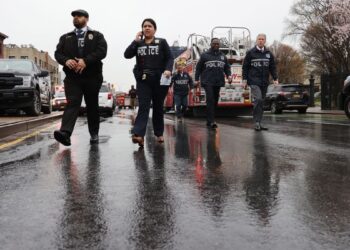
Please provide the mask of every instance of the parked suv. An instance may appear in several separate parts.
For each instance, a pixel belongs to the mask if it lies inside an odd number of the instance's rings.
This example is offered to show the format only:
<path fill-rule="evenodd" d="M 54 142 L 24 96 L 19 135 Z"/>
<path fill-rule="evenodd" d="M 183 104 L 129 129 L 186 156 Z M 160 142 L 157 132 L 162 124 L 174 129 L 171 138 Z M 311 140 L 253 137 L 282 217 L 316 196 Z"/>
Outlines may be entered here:
<path fill-rule="evenodd" d="M 345 113 L 350 120 L 350 76 L 348 76 L 344 82 L 344 85 L 342 93 L 343 95 L 344 105 L 344 109 Z"/>
<path fill-rule="evenodd" d="M 104 113 L 108 115 L 109 116 L 113 116 L 116 106 L 116 100 L 111 90 L 108 86 L 107 84 L 102 84 L 102 85 L 99 91 L 99 99 L 98 103 L 99 107 L 99 110 L 101 114 Z M 80 111 L 81 115 L 82 114 L 86 112 L 86 104 L 84 98 L 82 100 Z"/>
<path fill-rule="evenodd" d="M 0 59 L 0 111 L 8 109 L 22 109 L 27 114 L 37 116 L 41 113 L 41 111 L 48 115 L 52 110 L 51 99 L 51 84 L 48 71 L 40 70 L 33 61 L 25 59 Z"/>
<path fill-rule="evenodd" d="M 276 86 L 271 84 L 268 88 L 265 100 L 264 107 L 265 110 L 271 110 L 272 113 L 277 114 L 281 114 L 283 110 L 298 110 L 299 113 L 306 113 L 308 107 L 309 97 L 308 93 L 305 91 L 303 86 L 299 84 L 281 84 Z"/>

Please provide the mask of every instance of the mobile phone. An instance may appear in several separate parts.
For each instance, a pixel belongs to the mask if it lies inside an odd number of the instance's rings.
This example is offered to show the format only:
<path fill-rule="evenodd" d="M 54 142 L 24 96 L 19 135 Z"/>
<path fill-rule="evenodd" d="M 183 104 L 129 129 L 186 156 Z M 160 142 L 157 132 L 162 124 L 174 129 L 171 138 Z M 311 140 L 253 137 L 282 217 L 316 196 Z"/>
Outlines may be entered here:
<path fill-rule="evenodd" d="M 144 38 L 144 34 L 143 31 L 141 31 L 141 35 L 140 39 L 142 40 Z"/>

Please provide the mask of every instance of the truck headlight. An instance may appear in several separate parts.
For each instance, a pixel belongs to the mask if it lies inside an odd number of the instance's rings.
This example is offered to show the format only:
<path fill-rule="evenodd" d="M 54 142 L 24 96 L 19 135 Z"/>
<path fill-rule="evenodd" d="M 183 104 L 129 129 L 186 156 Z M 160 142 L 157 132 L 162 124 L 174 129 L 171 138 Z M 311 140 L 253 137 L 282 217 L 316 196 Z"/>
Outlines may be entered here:
<path fill-rule="evenodd" d="M 23 80 L 23 84 L 22 86 L 26 87 L 30 87 L 31 83 L 31 76 L 14 76 L 17 77 L 21 77 Z"/>

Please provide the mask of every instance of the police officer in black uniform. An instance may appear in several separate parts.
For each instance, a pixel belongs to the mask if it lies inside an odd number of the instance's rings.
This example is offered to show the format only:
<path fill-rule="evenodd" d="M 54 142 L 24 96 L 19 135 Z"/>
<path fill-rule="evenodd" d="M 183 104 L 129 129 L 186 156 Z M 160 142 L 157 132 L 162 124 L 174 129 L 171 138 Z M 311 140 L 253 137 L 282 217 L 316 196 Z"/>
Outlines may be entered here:
<path fill-rule="evenodd" d="M 243 80 L 245 87 L 248 85 L 250 86 L 254 104 L 253 113 L 253 117 L 255 124 L 255 130 L 258 131 L 264 130 L 268 130 L 268 128 L 262 125 L 264 100 L 267 92 L 267 88 L 269 84 L 269 77 L 271 73 L 273 80 L 274 84 L 278 86 L 278 79 L 276 71 L 276 66 L 273 54 L 269 49 L 265 47 L 266 39 L 266 34 L 258 34 L 256 42 L 256 46 L 249 50 L 246 55 L 244 61 L 242 68 L 243 74 Z"/>
<path fill-rule="evenodd" d="M 219 50 L 220 44 L 220 40 L 217 38 L 213 38 L 211 41 L 211 48 L 206 52 L 202 54 L 198 63 L 196 67 L 195 80 L 197 86 L 199 83 L 199 78 L 201 84 L 205 90 L 206 94 L 207 116 L 207 126 L 213 129 L 217 129 L 217 125 L 215 122 L 215 109 L 218 103 L 219 97 L 220 88 L 225 86 L 225 74 L 227 77 L 230 84 L 232 81 L 230 66 L 226 56 Z"/>
<path fill-rule="evenodd" d="M 173 87 L 174 99 L 176 110 L 176 115 L 180 122 L 181 122 L 183 118 L 187 108 L 188 102 L 188 97 L 189 89 L 193 89 L 193 82 L 192 78 L 188 73 L 184 71 L 184 68 L 186 63 L 184 62 L 180 62 L 180 61 L 176 63 L 177 73 L 173 75 L 172 81 Z"/>
<path fill-rule="evenodd" d="M 88 27 L 87 23 L 89 19 L 89 14 L 84 10 L 76 10 L 71 13 L 73 17 L 74 30 L 61 36 L 55 52 L 55 58 L 61 64 L 66 75 L 64 82 L 65 92 L 67 99 L 67 105 L 63 115 L 62 122 L 60 130 L 55 130 L 54 135 L 55 139 L 66 146 L 71 146 L 70 137 L 74 128 L 79 112 L 83 95 L 86 103 L 88 125 L 89 131 L 91 136 L 90 143 L 98 143 L 99 139 L 98 135 L 99 131 L 99 118 L 98 93 L 103 81 L 102 68 L 102 64 L 101 60 L 105 58 L 107 53 L 107 44 L 103 34 Z"/>
<path fill-rule="evenodd" d="M 150 106 L 152 101 L 153 111 L 152 118 L 154 134 L 157 138 L 157 141 L 161 143 L 164 142 L 163 131 L 164 133 L 164 119 L 163 108 L 164 100 L 168 91 L 169 86 L 163 86 L 160 84 L 161 76 L 164 75 L 164 77 L 170 78 L 173 65 L 173 58 L 168 44 L 165 39 L 155 37 L 155 33 L 157 29 L 156 23 L 153 19 L 147 18 L 141 23 L 142 31 L 138 32 L 134 40 L 125 51 L 124 56 L 125 58 L 130 59 L 136 56 L 136 65 L 134 69 L 134 73 L 137 83 L 137 93 L 139 104 L 138 112 L 132 132 L 133 134 L 132 139 L 133 143 L 138 143 L 141 148 L 144 144 L 144 138 L 149 117 Z"/>

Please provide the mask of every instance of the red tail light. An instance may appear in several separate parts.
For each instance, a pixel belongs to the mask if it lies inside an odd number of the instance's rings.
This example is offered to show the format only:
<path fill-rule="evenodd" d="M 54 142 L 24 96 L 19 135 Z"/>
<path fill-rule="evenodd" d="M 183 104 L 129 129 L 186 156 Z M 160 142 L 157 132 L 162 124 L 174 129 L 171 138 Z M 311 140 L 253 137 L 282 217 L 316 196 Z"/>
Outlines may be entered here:
<path fill-rule="evenodd" d="M 284 96 L 287 94 L 284 92 L 278 92 L 279 95 Z"/>
<path fill-rule="evenodd" d="M 108 93 L 108 100 L 112 99 L 112 93 Z"/>

